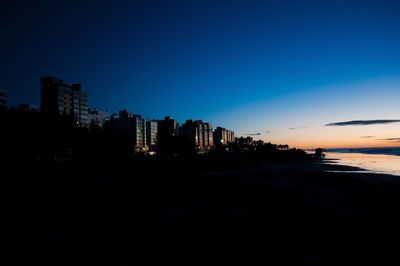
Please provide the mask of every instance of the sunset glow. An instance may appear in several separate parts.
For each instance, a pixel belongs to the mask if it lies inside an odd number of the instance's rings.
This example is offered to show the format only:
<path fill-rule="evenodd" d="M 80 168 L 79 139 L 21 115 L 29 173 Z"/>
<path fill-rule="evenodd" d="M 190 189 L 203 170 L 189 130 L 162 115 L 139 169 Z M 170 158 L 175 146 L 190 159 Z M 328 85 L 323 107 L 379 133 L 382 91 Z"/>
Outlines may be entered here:
<path fill-rule="evenodd" d="M 121 5 L 110 5 L 103 1 L 96 1 L 95 6 L 85 2 L 66 4 L 56 12 L 51 12 L 58 4 L 43 5 L 34 12 L 25 12 L 31 5 L 21 6 L 11 3 L 4 14 L 16 14 L 7 20 L 15 28 L 5 32 L 1 45 L 3 65 L 0 88 L 7 90 L 9 105 L 28 102 L 39 106 L 38 76 L 55 75 L 71 81 L 79 80 L 90 96 L 88 105 L 112 112 L 127 109 L 148 118 L 157 119 L 169 115 L 183 124 L 188 119 L 211 121 L 213 128 L 220 126 L 234 130 L 237 136 L 251 135 L 258 139 L 302 148 L 325 147 L 372 147 L 399 146 L 400 123 L 374 125 L 324 126 L 330 123 L 358 120 L 375 120 L 400 119 L 400 21 L 399 17 L 400 5 L 395 1 L 312 1 L 306 5 L 301 1 L 185 1 L 173 4 L 156 4 L 149 1 L 134 1 Z M 68 28 L 80 28 L 72 36 Z M 89 14 L 96 14 L 96 19 L 90 21 Z M 74 19 L 64 20 L 72 14 Z M 24 22 L 32 27 L 22 27 Z"/>

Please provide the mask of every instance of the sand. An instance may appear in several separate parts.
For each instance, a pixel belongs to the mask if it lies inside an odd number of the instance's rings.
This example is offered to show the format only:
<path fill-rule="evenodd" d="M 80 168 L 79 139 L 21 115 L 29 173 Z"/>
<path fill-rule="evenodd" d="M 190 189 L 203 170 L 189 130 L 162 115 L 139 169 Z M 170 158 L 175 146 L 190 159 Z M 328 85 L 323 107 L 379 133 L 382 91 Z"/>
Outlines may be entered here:
<path fill-rule="evenodd" d="M 23 168 L 25 172 L 29 169 L 29 178 L 19 178 L 20 183 L 32 181 L 32 193 L 25 198 L 31 209 L 32 217 L 26 223 L 32 230 L 32 262 L 44 265 L 158 265 L 162 264 L 175 265 L 337 265 L 348 263 L 359 265 L 366 263 L 378 265 L 398 265 L 400 259 L 398 255 L 400 186 L 392 176 L 355 172 L 328 172 L 342 170 L 348 171 L 360 169 L 325 164 L 319 161 L 285 162 L 266 162 L 242 165 L 237 163 L 213 164 L 204 165 L 204 161 L 196 162 L 178 160 L 167 162 L 113 162 L 108 165 L 104 162 L 85 162 L 78 165 L 61 163 L 28 164 Z"/>

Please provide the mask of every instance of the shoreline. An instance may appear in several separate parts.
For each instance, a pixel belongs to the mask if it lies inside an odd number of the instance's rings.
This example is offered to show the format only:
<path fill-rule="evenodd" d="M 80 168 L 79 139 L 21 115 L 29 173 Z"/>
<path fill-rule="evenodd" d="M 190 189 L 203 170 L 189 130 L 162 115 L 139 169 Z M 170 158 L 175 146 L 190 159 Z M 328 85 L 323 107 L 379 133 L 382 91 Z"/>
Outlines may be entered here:
<path fill-rule="evenodd" d="M 349 153 L 331 152 L 327 154 L 330 157 L 323 159 L 323 162 L 328 165 L 339 165 L 352 167 L 356 170 L 361 172 L 377 174 L 389 175 L 395 177 L 400 178 L 400 157 L 395 155 L 383 154 L 377 154 L 355 153 Z M 350 167 L 347 171 L 353 171 Z M 340 169 L 337 171 L 341 171 Z"/>

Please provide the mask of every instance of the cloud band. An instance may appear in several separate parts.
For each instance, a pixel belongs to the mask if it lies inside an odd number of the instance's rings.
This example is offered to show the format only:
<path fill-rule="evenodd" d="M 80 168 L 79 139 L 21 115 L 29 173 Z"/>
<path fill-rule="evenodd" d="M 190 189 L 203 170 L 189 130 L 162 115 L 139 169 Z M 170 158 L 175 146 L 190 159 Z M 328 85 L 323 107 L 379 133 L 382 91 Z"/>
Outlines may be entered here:
<path fill-rule="evenodd" d="M 391 119 L 387 119 L 385 120 L 356 120 L 340 122 L 331 123 L 324 125 L 327 126 L 350 126 L 354 125 L 358 126 L 369 125 L 384 124 L 395 123 L 400 122 L 400 120 Z"/>

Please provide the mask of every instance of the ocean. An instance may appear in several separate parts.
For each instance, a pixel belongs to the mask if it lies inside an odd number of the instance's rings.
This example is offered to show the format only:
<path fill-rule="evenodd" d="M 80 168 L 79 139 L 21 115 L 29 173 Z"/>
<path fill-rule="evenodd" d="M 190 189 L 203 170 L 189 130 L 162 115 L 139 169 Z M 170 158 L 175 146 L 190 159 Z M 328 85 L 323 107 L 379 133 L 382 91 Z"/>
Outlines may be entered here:
<path fill-rule="evenodd" d="M 396 147 L 392 148 L 368 148 L 346 149 L 330 149 L 326 151 L 326 158 L 331 159 L 336 159 L 338 164 L 353 166 L 358 167 L 370 172 L 387 174 L 396 175 L 400 176 L 400 147 Z"/>
<path fill-rule="evenodd" d="M 392 155 L 400 156 L 400 147 L 392 147 L 390 148 L 364 148 L 344 149 L 328 149 L 327 152 L 344 153 L 354 153 L 373 154 Z"/>

